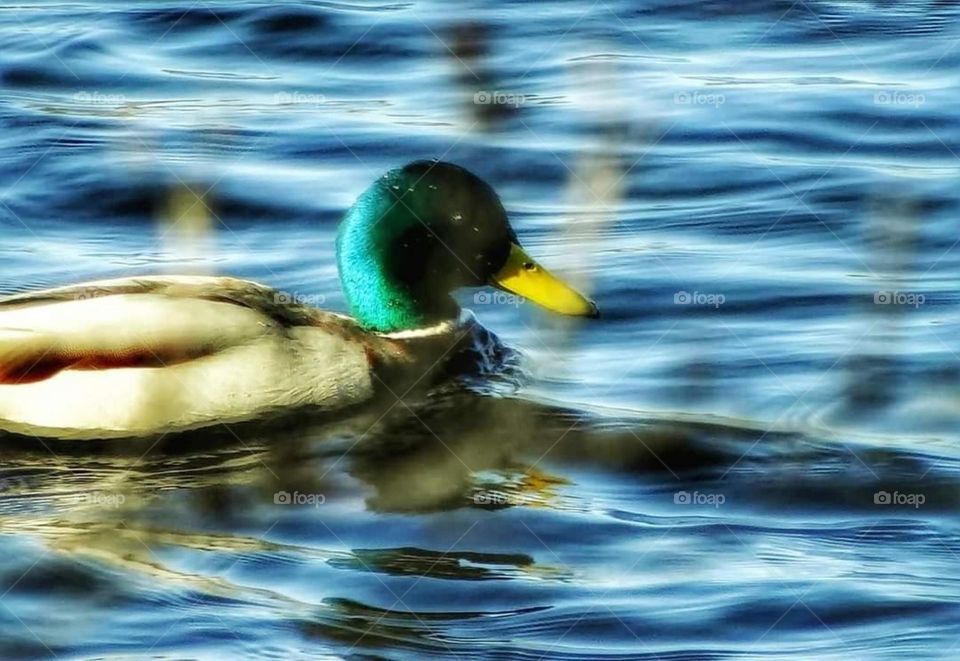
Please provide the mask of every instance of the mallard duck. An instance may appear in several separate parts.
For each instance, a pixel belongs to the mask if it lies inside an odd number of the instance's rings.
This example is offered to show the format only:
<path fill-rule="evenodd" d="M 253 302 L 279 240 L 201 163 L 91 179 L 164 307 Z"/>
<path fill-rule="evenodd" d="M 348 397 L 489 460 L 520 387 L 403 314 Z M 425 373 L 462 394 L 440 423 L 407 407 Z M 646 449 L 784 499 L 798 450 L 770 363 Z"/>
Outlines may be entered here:
<path fill-rule="evenodd" d="M 106 280 L 0 298 L 0 428 L 39 435 L 90 437 L 150 435 L 257 418 L 273 411 L 309 407 L 333 410 L 364 402 L 382 386 L 421 378 L 450 352 L 462 314 L 450 292 L 463 287 L 495 286 L 561 314 L 598 317 L 597 305 L 538 265 L 521 247 L 498 196 L 488 184 L 464 168 L 449 163 L 418 161 L 388 172 L 363 192 L 341 221 L 336 242 L 338 269 L 351 317 L 306 306 L 262 284 L 225 277 L 163 276 Z"/>

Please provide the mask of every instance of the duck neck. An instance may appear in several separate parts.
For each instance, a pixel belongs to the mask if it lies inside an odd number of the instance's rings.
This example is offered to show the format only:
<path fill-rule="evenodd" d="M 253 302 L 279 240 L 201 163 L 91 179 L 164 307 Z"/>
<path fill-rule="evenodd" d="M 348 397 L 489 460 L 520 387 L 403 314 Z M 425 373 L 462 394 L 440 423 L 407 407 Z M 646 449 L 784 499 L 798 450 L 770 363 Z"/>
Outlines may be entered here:
<path fill-rule="evenodd" d="M 426 295 L 411 291 L 384 278 L 382 273 L 362 270 L 344 273 L 341 278 L 351 314 L 365 329 L 381 333 L 394 333 L 423 329 L 447 322 L 456 322 L 461 310 L 456 302 L 447 295 L 435 300 Z"/>
<path fill-rule="evenodd" d="M 382 216 L 391 214 L 380 209 L 377 201 L 361 198 L 342 221 L 337 240 L 337 257 L 341 283 L 351 314 L 367 330 L 384 333 L 418 330 L 458 319 L 461 309 L 448 293 L 448 288 L 432 274 L 424 272 L 421 259 L 404 250 L 404 240 L 396 228 L 405 224 Z"/>

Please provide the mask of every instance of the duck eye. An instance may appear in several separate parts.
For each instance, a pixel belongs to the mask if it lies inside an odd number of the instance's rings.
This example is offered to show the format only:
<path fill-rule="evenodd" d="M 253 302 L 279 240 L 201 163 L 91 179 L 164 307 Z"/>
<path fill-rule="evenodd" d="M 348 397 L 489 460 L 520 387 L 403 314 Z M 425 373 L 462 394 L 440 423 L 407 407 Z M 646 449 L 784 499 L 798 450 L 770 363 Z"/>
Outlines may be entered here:
<path fill-rule="evenodd" d="M 532 271 L 536 269 L 536 265 L 532 262 L 526 262 L 523 264 L 523 268 L 528 271 Z"/>

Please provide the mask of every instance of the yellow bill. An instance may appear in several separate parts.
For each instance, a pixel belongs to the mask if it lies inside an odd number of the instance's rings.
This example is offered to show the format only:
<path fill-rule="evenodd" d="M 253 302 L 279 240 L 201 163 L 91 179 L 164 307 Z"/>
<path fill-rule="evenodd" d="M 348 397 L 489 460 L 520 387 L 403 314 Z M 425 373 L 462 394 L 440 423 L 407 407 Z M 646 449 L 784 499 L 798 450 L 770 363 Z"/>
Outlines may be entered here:
<path fill-rule="evenodd" d="M 595 318 L 599 316 L 599 311 L 595 303 L 562 281 L 538 264 L 519 246 L 512 243 L 508 259 L 504 266 L 492 276 L 491 283 L 504 290 L 523 297 L 551 311 L 566 315 L 583 316 Z"/>

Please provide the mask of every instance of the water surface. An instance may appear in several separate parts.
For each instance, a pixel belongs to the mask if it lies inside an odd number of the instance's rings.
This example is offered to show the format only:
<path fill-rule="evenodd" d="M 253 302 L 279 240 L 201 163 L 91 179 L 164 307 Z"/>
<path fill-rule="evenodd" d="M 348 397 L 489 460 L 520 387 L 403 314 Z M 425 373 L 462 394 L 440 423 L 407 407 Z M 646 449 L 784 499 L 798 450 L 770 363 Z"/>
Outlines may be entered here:
<path fill-rule="evenodd" d="M 471 168 L 496 187 L 528 251 L 593 292 L 604 314 L 597 322 L 568 325 L 489 292 L 465 292 L 461 302 L 522 356 L 523 378 L 476 383 L 334 419 L 293 419 L 134 442 L 68 443 L 8 436 L 0 453 L 0 657 L 313 658 L 955 658 L 960 651 L 960 435 L 960 300 L 957 290 L 960 29 L 956 5 L 942 2 L 601 2 L 496 3 L 77 1 L 31 1 L 0 7 L 0 292 L 14 292 L 90 279 L 151 273 L 222 273 L 262 281 L 321 307 L 344 310 L 333 258 L 335 224 L 358 193 L 385 170 L 417 158 L 443 158 Z"/>

